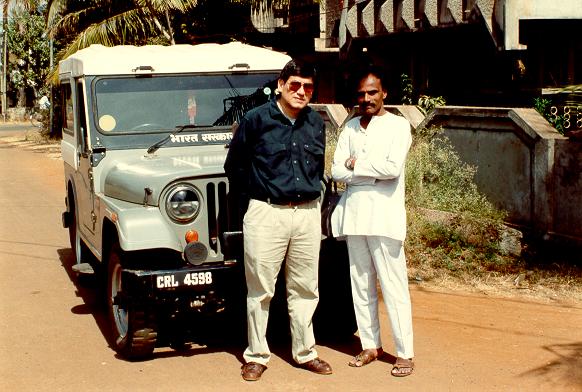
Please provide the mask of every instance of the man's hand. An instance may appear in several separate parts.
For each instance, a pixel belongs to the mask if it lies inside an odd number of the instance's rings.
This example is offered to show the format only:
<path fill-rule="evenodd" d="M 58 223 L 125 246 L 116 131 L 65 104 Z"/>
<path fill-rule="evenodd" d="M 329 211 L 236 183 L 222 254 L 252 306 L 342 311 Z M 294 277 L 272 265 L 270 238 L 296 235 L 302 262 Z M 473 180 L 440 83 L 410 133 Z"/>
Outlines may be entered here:
<path fill-rule="evenodd" d="M 354 157 L 349 157 L 345 162 L 345 167 L 349 170 L 353 170 L 355 166 L 356 160 L 356 158 Z"/>

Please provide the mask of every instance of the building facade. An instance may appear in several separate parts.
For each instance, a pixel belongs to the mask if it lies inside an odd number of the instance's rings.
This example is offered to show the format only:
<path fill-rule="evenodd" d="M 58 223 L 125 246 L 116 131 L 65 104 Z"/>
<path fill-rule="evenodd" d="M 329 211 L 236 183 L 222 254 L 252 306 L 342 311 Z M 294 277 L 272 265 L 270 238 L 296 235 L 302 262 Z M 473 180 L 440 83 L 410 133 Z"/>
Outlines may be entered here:
<path fill-rule="evenodd" d="M 339 65 L 370 61 L 384 65 L 388 72 L 389 90 L 394 93 L 390 102 L 396 103 L 404 74 L 410 78 L 417 95 L 443 96 L 448 104 L 487 106 L 532 106 L 535 98 L 569 85 L 582 84 L 582 12 L 582 2 L 578 0 L 551 1 L 546 0 L 320 0 L 320 36 L 315 38 L 315 51 L 327 59 L 333 52 L 343 61 Z"/>

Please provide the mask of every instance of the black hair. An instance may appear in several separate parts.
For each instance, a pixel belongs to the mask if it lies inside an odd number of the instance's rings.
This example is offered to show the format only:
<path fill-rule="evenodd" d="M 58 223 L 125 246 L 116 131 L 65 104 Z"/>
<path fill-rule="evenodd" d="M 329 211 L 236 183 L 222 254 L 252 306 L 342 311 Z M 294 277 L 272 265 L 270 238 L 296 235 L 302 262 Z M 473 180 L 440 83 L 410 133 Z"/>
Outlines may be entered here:
<path fill-rule="evenodd" d="M 386 91 L 386 85 L 385 83 L 386 79 L 386 75 L 384 69 L 376 65 L 370 64 L 363 67 L 360 67 L 356 69 L 353 75 L 353 80 L 352 78 L 354 90 L 358 90 L 360 82 L 364 79 L 369 75 L 373 75 L 379 80 L 383 90 Z"/>
<path fill-rule="evenodd" d="M 303 78 L 311 78 L 315 80 L 316 74 L 315 67 L 311 64 L 307 62 L 300 60 L 296 59 L 292 59 L 286 64 L 279 75 L 279 79 L 286 83 L 290 76 L 299 76 Z"/>

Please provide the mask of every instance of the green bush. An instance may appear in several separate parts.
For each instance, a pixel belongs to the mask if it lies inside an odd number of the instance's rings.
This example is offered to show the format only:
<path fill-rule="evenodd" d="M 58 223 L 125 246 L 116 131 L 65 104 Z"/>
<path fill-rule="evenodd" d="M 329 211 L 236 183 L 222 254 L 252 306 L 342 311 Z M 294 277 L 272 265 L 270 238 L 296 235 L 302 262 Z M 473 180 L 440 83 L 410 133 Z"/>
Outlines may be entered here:
<path fill-rule="evenodd" d="M 429 96 L 425 95 L 421 95 L 418 100 L 417 106 L 419 109 L 425 116 L 432 111 L 435 107 L 440 106 L 446 106 L 446 101 L 442 96 L 434 97 Z"/>
<path fill-rule="evenodd" d="M 534 109 L 544 117 L 560 134 L 564 134 L 566 130 L 564 126 L 566 119 L 564 115 L 552 114 L 552 102 L 550 99 L 542 98 L 534 98 Z"/>
<path fill-rule="evenodd" d="M 494 207 L 477 189 L 474 179 L 476 167 L 463 163 L 447 138 L 442 135 L 442 131 L 437 128 L 432 128 L 418 131 L 414 136 L 414 141 L 408 156 L 406 171 L 407 204 L 412 207 L 419 207 L 456 213 L 466 213 L 484 218 L 495 219 L 503 219 L 503 214 Z"/>
<path fill-rule="evenodd" d="M 405 105 L 412 105 L 414 92 L 411 78 L 406 74 L 401 74 L 400 98 L 400 102 Z"/>
<path fill-rule="evenodd" d="M 450 143 L 439 128 L 417 130 L 407 161 L 406 174 L 407 207 L 409 212 L 407 250 L 410 264 L 427 268 L 446 269 L 454 273 L 468 273 L 473 275 L 492 270 L 507 270 L 511 265 L 512 260 L 500 254 L 499 246 L 505 214 L 494 207 L 478 190 L 473 178 L 477 168 L 462 162 Z"/>

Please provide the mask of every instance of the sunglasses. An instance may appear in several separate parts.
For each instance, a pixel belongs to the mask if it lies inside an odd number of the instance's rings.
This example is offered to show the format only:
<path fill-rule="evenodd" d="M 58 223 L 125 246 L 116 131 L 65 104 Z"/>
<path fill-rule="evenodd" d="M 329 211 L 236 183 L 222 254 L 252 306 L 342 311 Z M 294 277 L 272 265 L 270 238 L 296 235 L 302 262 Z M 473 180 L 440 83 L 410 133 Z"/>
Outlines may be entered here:
<path fill-rule="evenodd" d="M 288 83 L 289 89 L 290 91 L 295 92 L 299 91 L 303 86 L 304 93 L 307 94 L 312 94 L 314 90 L 314 84 L 312 83 L 304 83 L 297 81 L 292 81 Z"/>

